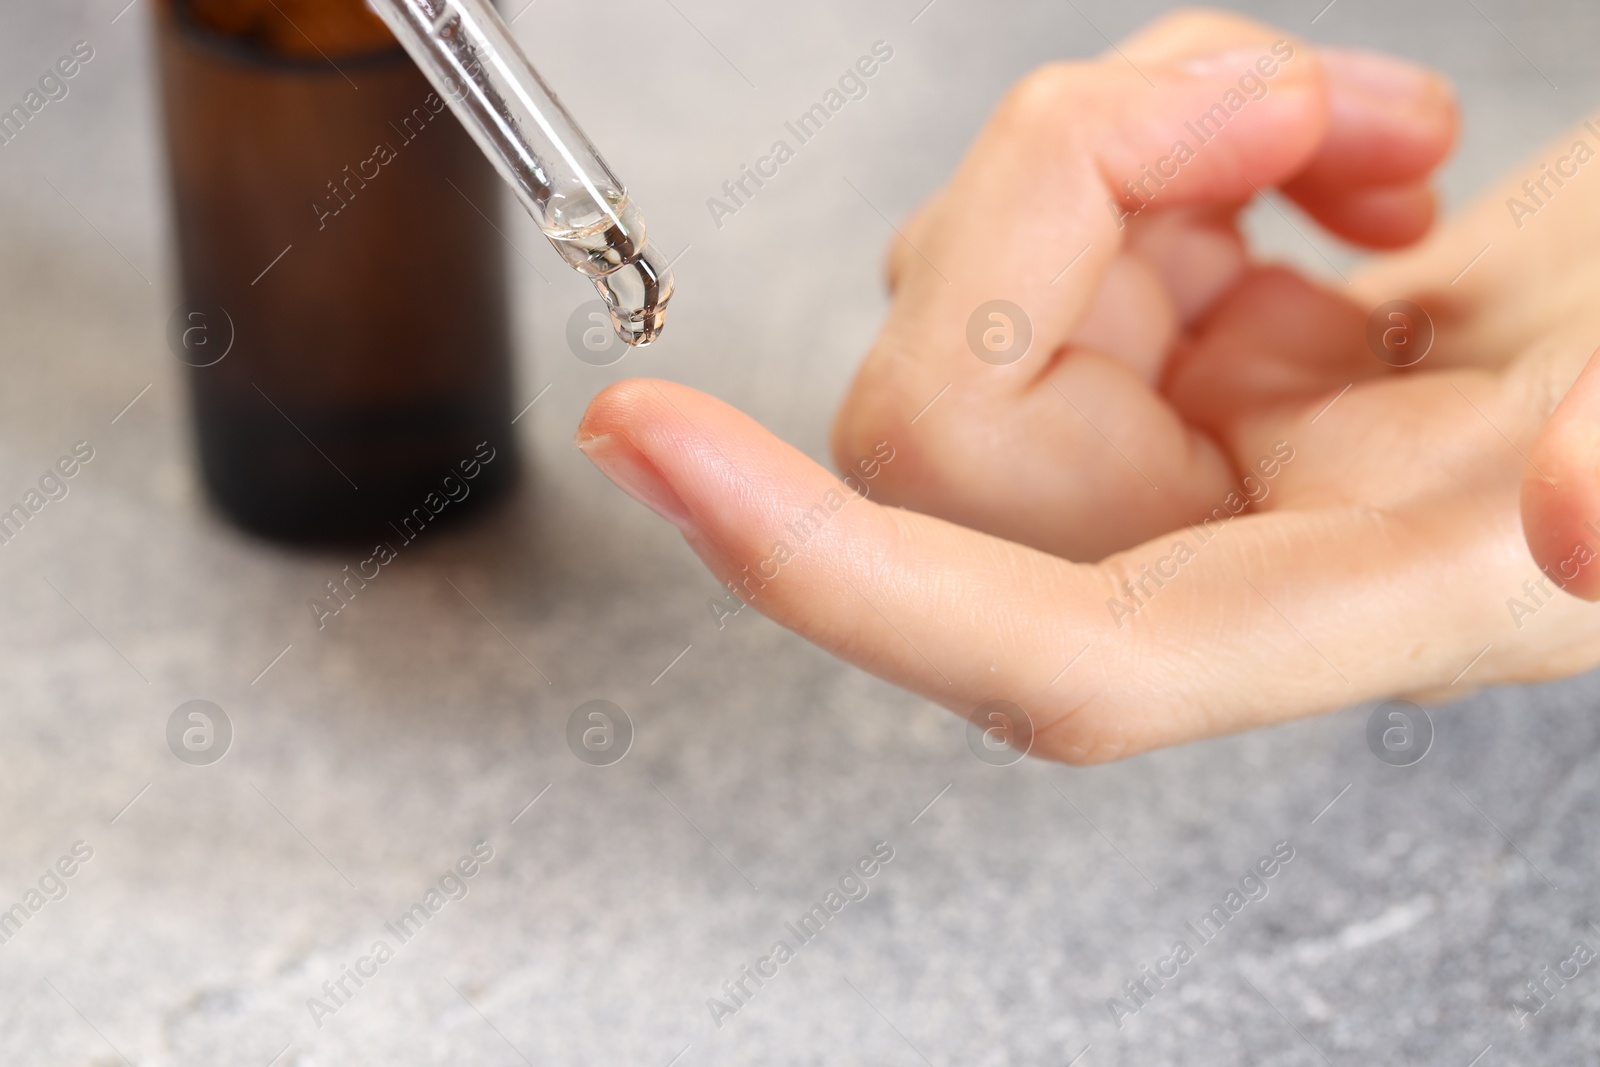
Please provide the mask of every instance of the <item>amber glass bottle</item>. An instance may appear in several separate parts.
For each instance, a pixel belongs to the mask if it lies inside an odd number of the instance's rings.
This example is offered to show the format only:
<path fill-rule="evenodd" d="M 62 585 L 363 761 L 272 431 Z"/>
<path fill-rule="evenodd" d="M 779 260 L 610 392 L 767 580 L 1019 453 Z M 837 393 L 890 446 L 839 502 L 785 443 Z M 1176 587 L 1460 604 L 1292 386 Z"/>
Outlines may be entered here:
<path fill-rule="evenodd" d="M 512 480 L 510 348 L 498 178 L 440 99 L 361 0 L 165 0 L 157 9 L 162 91 L 183 299 L 169 323 L 168 342 L 188 369 L 203 478 L 212 498 L 241 525 L 270 536 L 299 540 L 346 540 L 374 535 L 405 516 L 453 517 L 499 494 Z M 440 494 L 444 477 L 475 470 L 467 492 Z"/>

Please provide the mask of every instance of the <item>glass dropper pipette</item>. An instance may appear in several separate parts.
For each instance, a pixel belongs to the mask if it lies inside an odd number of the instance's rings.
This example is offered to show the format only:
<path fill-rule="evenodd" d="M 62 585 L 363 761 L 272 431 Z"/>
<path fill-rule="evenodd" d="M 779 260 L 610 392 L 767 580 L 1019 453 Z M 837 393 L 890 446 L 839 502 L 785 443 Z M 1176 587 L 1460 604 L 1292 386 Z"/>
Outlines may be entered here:
<path fill-rule="evenodd" d="M 667 262 L 647 240 L 643 219 L 620 182 L 525 57 L 494 8 L 484 0 L 367 0 L 515 191 L 519 200 L 568 264 L 592 280 L 605 301 L 618 336 L 629 345 L 643 346 L 658 338 L 674 284 Z"/>

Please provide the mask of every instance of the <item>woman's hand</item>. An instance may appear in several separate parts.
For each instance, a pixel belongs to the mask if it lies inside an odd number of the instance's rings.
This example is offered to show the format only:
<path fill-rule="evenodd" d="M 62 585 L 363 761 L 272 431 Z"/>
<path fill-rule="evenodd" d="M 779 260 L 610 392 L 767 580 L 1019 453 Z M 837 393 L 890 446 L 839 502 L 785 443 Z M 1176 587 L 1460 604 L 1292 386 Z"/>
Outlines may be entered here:
<path fill-rule="evenodd" d="M 1570 519 L 1600 497 L 1600 475 L 1562 478 L 1593 466 L 1595 431 L 1536 436 L 1600 339 L 1600 164 L 1516 220 L 1504 201 L 1541 170 L 1536 160 L 1466 217 L 1336 289 L 1249 259 L 1234 219 L 1256 192 L 1275 186 L 1332 233 L 1373 248 L 1404 247 L 1429 233 L 1435 207 L 1427 180 L 1453 143 L 1457 116 L 1446 84 L 1396 59 L 1319 49 L 1233 15 L 1187 13 L 1163 20 L 1100 60 L 1040 69 L 1010 92 L 947 187 L 914 217 L 889 257 L 893 307 L 837 418 L 833 447 L 845 484 L 726 404 L 669 382 L 627 381 L 603 391 L 583 418 L 578 443 L 616 483 L 676 523 L 716 576 L 757 609 L 848 660 L 966 715 L 994 698 L 1018 703 L 1033 720 L 1035 754 L 1086 763 L 1395 694 L 1450 694 L 1475 685 L 1556 677 L 1600 661 L 1600 615 L 1541 575 L 1522 535 L 1518 496 Z M 1547 564 L 1568 557 L 1563 528 L 1539 551 Z M 1584 400 L 1600 409 L 1600 369 Z"/>

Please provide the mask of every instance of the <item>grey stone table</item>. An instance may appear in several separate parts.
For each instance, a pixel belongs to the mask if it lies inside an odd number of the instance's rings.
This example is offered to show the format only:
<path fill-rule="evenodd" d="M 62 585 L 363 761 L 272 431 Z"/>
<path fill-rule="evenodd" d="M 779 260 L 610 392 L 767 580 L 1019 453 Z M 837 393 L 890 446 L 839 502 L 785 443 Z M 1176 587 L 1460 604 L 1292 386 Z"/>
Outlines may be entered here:
<path fill-rule="evenodd" d="M 605 370 L 579 363 L 562 341 L 567 313 L 588 295 L 525 224 L 516 226 L 520 405 L 549 388 L 519 426 L 530 474 L 513 504 L 468 529 L 426 535 L 319 633 L 305 601 L 354 556 L 292 552 L 253 541 L 218 521 L 197 493 L 179 374 L 161 339 L 175 297 L 151 86 L 147 0 L 9 0 L 0 53 L 0 102 L 9 105 L 75 40 L 91 42 L 96 58 L 0 158 L 0 500 L 8 505 L 77 440 L 95 457 L 0 557 L 0 908 L 39 890 L 43 906 L 0 947 L 0 1062 L 19 1065 L 606 1064 L 1118 1064 L 1570 1064 L 1596 1061 L 1600 977 L 1585 969 L 1519 1030 L 1508 1004 L 1579 939 L 1599 947 L 1594 820 L 1600 813 L 1596 680 L 1481 693 L 1437 713 L 1434 753 L 1402 773 L 1377 763 L 1362 740 L 1368 708 L 1093 769 L 987 766 L 968 754 L 959 719 L 838 663 L 750 612 L 717 626 L 705 602 L 717 589 L 671 530 L 620 495 L 569 445 L 576 417 L 600 385 L 628 374 L 668 375 L 724 396 L 820 457 L 828 415 L 884 309 L 878 270 L 889 227 L 939 183 L 1005 85 L 1042 60 L 1091 54 L 1158 11 L 1156 3 L 819 2 L 758 11 L 723 0 L 540 0 L 516 25 L 531 54 L 637 190 L 677 267 L 682 291 L 666 341 Z M 1440 65 L 1460 83 L 1468 124 L 1445 186 L 1456 203 L 1582 114 L 1597 94 L 1593 4 L 1466 1 L 1293 0 L 1252 9 L 1317 40 L 1390 48 Z M 849 107 L 720 228 L 704 203 L 880 39 L 895 55 Z M 1291 862 L 1135 1014 L 1106 1009 L 1279 843 Z M 631 753 L 611 768 L 580 764 L 563 740 L 572 709 L 596 697 L 617 702 L 637 726 Z M 223 706 L 237 731 L 227 758 L 207 768 L 180 764 L 164 742 L 168 715 L 196 697 Z M 814 939 L 787 931 L 878 843 L 893 855 Z M 1266 247 L 1325 271 L 1308 239 L 1265 210 L 1252 221 Z M 588 42 L 599 26 L 626 43 L 635 67 L 597 83 Z M 783 938 L 796 952 L 760 987 L 742 975 Z M 390 926 L 432 891 L 439 907 L 419 933 Z M 477 844 L 490 857 L 461 882 L 446 876 Z M 715 1025 L 708 998 L 739 1006 Z"/>

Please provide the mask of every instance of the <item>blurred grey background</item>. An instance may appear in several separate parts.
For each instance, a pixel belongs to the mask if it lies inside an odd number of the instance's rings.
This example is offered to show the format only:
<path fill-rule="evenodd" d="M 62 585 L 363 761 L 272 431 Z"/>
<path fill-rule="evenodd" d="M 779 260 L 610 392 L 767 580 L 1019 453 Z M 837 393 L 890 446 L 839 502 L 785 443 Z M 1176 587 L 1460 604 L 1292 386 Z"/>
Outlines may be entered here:
<path fill-rule="evenodd" d="M 1030 761 L 999 770 L 972 758 L 956 717 L 844 666 L 748 611 L 718 628 L 705 601 L 719 591 L 672 529 L 614 491 L 569 443 L 583 405 L 606 382 L 640 373 L 676 378 L 729 399 L 821 459 L 829 415 L 885 309 L 879 273 L 888 227 L 940 184 L 1006 85 L 1042 61 L 1093 54 L 1164 9 L 1154 2 L 980 3 L 964 0 L 749 6 L 716 0 L 537 0 L 515 24 L 526 49 L 634 191 L 677 268 L 680 291 L 665 341 L 604 370 L 577 361 L 563 339 L 568 313 L 591 295 L 522 218 L 506 233 L 549 283 L 515 257 L 520 406 L 550 387 L 520 424 L 530 475 L 513 505 L 467 530 L 429 533 L 320 633 L 305 603 L 355 555 L 291 552 L 248 539 L 217 521 L 198 495 L 179 371 L 162 334 L 177 298 L 153 95 L 148 0 L 5 0 L 0 99 L 9 106 L 73 40 L 89 40 L 97 58 L 0 159 L 0 501 L 16 499 L 73 440 L 89 439 L 97 458 L 0 558 L 0 908 L 17 901 L 76 840 L 94 849 L 69 888 L 0 948 L 0 1061 L 18 1065 L 607 1064 L 1434 1064 L 1451 1067 L 1594 1062 L 1600 977 L 1586 969 L 1519 1030 L 1509 1002 L 1580 939 L 1597 948 L 1595 819 L 1600 813 L 1594 680 L 1483 693 L 1437 712 L 1434 752 L 1407 771 L 1380 765 L 1363 741 L 1369 707 L 1083 771 Z M 1460 87 L 1466 129 L 1443 183 L 1455 205 L 1594 107 L 1600 12 L 1573 2 L 1315 0 L 1244 8 L 1318 42 L 1386 48 L 1442 67 Z M 720 230 L 704 203 L 879 39 L 896 51 L 869 89 Z M 895 850 L 870 890 L 719 1030 L 706 1004 L 878 840 Z M 1297 854 L 1257 902 L 1120 1029 L 1105 1006 L 1280 840 Z M 470 888 L 318 1029 L 307 1004 L 480 839 L 495 853 Z M 616 701 L 637 725 L 632 752 L 608 769 L 582 765 L 564 743 L 568 714 L 592 697 Z M 199 769 L 173 759 L 163 733 L 174 706 L 195 697 L 221 704 L 238 733 L 225 760 Z M 1269 210 L 1253 220 L 1267 249 L 1322 273 L 1323 256 Z"/>

